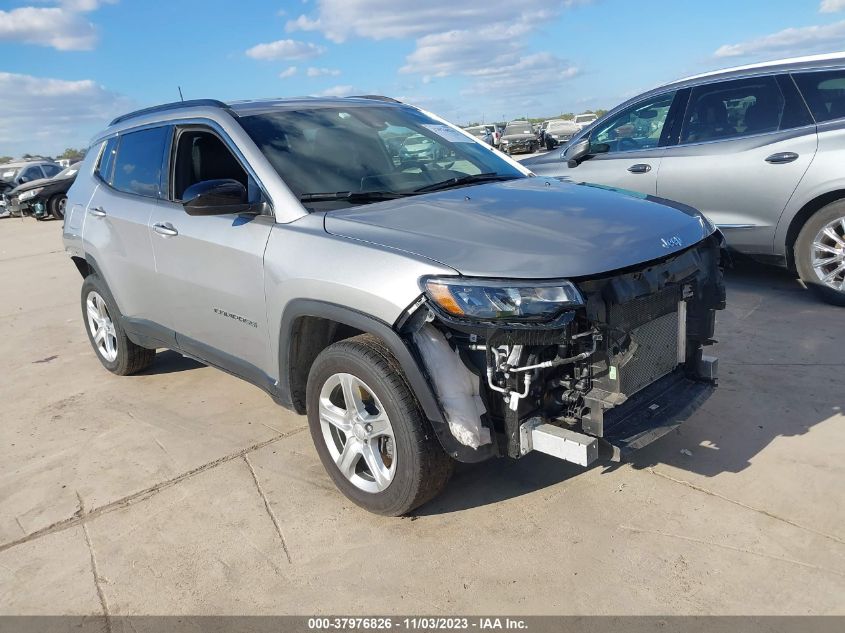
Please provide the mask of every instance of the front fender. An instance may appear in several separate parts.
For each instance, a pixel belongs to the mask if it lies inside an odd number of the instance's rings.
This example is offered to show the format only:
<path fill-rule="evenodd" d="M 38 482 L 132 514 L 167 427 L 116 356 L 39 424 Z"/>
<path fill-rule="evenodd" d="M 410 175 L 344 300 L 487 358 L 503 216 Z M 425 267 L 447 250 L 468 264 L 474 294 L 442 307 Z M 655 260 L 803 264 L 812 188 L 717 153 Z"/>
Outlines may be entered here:
<path fill-rule="evenodd" d="M 299 410 L 302 406 L 295 403 L 302 400 L 301 394 L 295 393 L 291 382 L 291 364 L 292 338 L 297 320 L 302 317 L 317 317 L 345 325 L 377 337 L 385 343 L 400 364 L 411 388 L 433 428 L 444 451 L 456 460 L 466 462 L 478 462 L 493 456 L 492 444 L 473 449 L 458 442 L 450 431 L 440 404 L 429 380 L 422 369 L 415 350 L 388 324 L 371 316 L 344 306 L 312 299 L 294 299 L 287 304 L 281 319 L 279 343 L 279 400 L 286 406 Z"/>

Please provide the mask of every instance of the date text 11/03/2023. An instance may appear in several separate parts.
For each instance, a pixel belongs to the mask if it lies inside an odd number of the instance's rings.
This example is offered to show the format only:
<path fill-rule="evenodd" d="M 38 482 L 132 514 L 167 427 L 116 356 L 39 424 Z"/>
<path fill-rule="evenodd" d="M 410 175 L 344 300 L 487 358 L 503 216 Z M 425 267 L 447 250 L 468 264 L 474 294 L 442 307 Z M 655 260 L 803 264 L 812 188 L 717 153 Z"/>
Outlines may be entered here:
<path fill-rule="evenodd" d="M 308 618 L 308 629 L 316 631 L 325 630 L 384 630 L 397 629 L 420 630 L 527 630 L 527 623 L 523 620 L 518 618 L 500 617 L 477 617 L 473 618 L 459 617 L 409 617 L 401 618 L 379 617 L 325 617 L 321 618 Z"/>

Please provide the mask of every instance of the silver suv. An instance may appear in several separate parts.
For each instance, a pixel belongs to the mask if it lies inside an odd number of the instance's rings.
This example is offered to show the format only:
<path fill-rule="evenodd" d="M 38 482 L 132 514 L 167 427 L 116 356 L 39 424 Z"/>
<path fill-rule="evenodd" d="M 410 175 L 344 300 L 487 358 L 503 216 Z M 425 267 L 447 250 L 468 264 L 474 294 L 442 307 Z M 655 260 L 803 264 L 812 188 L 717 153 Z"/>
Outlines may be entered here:
<path fill-rule="evenodd" d="M 308 420 L 319 457 L 338 488 L 354 502 L 374 512 L 397 516 L 425 502 L 445 486 L 453 461 L 476 462 L 495 456 L 518 458 L 534 449 L 587 466 L 600 452 L 614 459 L 669 432 L 712 391 L 717 364 L 701 350 L 713 340 L 715 313 L 725 302 L 719 262 L 722 238 L 710 222 L 689 207 L 531 176 L 516 162 L 431 114 L 383 97 L 222 103 L 208 100 L 168 104 L 120 117 L 96 138 L 68 195 L 63 242 L 82 276 L 81 313 L 93 350 L 106 369 L 120 376 L 142 371 L 153 362 L 156 348 L 170 348 L 253 383 Z M 407 139 L 422 140 L 431 151 L 406 153 Z"/>
<path fill-rule="evenodd" d="M 621 104 L 572 140 L 564 150 L 524 161 L 535 173 L 618 187 L 684 202 L 700 210 L 723 231 L 730 246 L 757 259 L 796 270 L 803 282 L 833 304 L 845 305 L 845 146 L 845 55 L 840 53 L 757 64 L 700 75 L 664 85 Z"/>

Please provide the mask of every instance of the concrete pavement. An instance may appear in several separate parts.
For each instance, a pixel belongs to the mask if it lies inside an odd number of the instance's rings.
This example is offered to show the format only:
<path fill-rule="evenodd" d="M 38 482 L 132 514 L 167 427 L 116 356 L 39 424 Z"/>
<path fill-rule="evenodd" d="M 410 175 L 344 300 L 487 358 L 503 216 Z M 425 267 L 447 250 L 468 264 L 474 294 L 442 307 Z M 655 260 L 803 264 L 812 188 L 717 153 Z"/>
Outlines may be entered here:
<path fill-rule="evenodd" d="M 154 366 L 142 375 L 122 378 L 106 373 L 89 347 L 80 316 L 78 273 L 61 250 L 59 223 L 11 219 L 0 221 L 0 574 L 0 614 L 422 614 L 845 614 L 845 430 L 842 345 L 845 311 L 819 303 L 787 274 L 746 263 L 729 275 L 729 309 L 719 315 L 720 389 L 683 428 L 638 454 L 632 463 L 583 470 L 541 455 L 460 468 L 444 494 L 409 518 L 391 519 L 368 515 L 337 493 L 319 462 L 302 418 L 279 408 L 259 389 L 171 352 L 160 352 Z"/>

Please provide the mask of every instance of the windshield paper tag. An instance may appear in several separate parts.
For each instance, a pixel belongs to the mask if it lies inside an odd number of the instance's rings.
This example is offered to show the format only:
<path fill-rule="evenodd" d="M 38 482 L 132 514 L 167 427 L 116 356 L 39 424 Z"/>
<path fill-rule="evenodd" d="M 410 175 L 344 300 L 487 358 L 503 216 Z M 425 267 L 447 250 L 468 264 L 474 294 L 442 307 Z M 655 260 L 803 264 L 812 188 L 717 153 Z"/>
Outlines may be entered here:
<path fill-rule="evenodd" d="M 440 124 L 423 124 L 422 126 L 447 141 L 454 143 L 470 143 L 474 141 L 460 132 L 446 125 Z"/>

